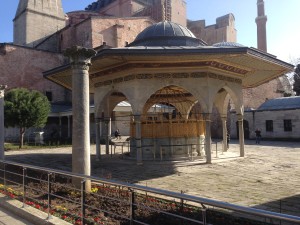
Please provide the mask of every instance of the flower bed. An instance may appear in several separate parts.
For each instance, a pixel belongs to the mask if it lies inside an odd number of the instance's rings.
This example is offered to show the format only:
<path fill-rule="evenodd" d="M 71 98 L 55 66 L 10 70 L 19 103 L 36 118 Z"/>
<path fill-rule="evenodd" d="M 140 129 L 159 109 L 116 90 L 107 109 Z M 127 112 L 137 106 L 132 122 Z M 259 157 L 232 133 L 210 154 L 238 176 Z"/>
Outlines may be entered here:
<path fill-rule="evenodd" d="M 91 193 L 86 194 L 86 203 L 87 205 L 84 225 L 109 225 L 116 224 L 125 225 L 130 224 L 130 220 L 120 217 L 122 215 L 130 219 L 130 200 L 131 192 L 126 188 L 104 185 L 96 185 L 92 187 Z M 181 201 L 170 200 L 148 195 L 147 193 L 135 193 L 134 219 L 147 224 L 160 225 L 174 225 L 178 224 L 183 225 L 189 225 L 196 224 L 195 222 L 185 221 L 175 217 L 171 217 L 167 214 L 175 214 L 179 216 L 186 217 L 198 221 L 202 221 L 202 214 L 203 208 L 189 205 Z M 36 183 L 32 182 L 27 185 L 26 194 L 26 204 L 47 213 L 50 210 L 51 215 L 58 217 L 70 223 L 77 225 L 83 225 L 81 219 L 81 193 L 65 185 L 53 185 L 51 195 L 51 207 L 48 208 L 48 196 L 36 190 L 47 190 L 45 184 Z M 265 225 L 269 223 L 260 222 L 234 216 L 229 213 L 226 213 L 212 209 L 206 209 L 207 222 L 210 224 L 221 225 Z M 11 188 L 0 184 L 0 192 L 10 197 L 22 201 L 23 193 L 18 187 Z M 166 214 L 160 211 L 168 212 Z M 70 199 L 70 202 L 65 199 Z"/>

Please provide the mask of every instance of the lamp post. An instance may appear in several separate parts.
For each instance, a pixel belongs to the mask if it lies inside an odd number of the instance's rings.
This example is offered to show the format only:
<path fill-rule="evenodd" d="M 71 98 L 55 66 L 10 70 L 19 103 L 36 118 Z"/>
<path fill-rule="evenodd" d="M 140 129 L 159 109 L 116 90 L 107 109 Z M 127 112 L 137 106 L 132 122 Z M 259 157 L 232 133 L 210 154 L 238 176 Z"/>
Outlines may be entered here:
<path fill-rule="evenodd" d="M 5 89 L 8 87 L 5 85 L 0 85 L 0 159 L 3 160 L 4 160 L 4 95 Z"/>

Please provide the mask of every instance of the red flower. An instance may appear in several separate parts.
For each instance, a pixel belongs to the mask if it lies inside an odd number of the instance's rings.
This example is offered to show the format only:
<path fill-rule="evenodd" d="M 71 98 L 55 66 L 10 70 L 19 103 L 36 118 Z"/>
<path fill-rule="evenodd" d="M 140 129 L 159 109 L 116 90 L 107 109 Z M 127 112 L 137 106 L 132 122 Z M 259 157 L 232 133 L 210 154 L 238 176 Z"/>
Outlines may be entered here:
<path fill-rule="evenodd" d="M 78 219 L 75 223 L 75 225 L 82 225 L 82 223 L 80 219 Z"/>

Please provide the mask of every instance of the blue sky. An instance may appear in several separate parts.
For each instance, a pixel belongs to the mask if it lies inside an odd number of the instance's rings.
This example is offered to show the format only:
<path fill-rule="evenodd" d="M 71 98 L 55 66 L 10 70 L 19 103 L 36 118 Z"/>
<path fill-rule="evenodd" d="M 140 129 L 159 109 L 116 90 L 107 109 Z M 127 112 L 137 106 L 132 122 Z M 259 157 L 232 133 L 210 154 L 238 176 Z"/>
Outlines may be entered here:
<path fill-rule="evenodd" d="M 297 58 L 300 58 L 300 18 L 299 14 L 300 4 L 300 0 L 265 0 L 265 4 L 266 14 L 268 18 L 267 27 L 268 52 L 275 55 L 279 58 L 289 62 L 291 62 Z M 256 4 L 257 0 L 186 0 L 187 4 L 187 10 L 188 18 L 193 20 L 206 19 L 206 25 L 214 24 L 217 17 L 225 15 L 229 13 L 233 13 L 235 18 L 238 42 L 249 47 L 256 47 L 256 29 L 255 18 L 257 15 Z M 0 10 L 0 42 L 12 42 L 13 23 L 12 23 L 19 0 L 2 0 Z M 62 0 L 65 12 L 83 9 L 94 0 Z"/>

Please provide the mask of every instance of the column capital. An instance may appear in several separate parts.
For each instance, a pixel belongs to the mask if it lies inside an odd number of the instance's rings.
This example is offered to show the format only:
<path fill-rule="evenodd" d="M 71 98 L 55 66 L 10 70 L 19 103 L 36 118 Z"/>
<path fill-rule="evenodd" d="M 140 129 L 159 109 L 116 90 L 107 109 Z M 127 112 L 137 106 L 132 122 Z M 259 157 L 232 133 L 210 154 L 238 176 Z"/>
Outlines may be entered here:
<path fill-rule="evenodd" d="M 0 85 L 0 98 L 3 98 L 4 96 L 4 92 L 7 87 L 7 85 Z"/>
<path fill-rule="evenodd" d="M 69 48 L 64 51 L 64 55 L 70 58 L 70 62 L 73 68 L 78 68 L 84 70 L 88 70 L 90 65 L 91 65 L 91 58 L 96 55 L 96 51 L 92 49 L 85 48 L 80 46 L 74 46 L 70 48 Z"/>
<path fill-rule="evenodd" d="M 241 114 L 237 114 L 237 120 L 239 121 L 243 121 L 244 116 Z"/>
<path fill-rule="evenodd" d="M 221 116 L 222 121 L 223 120 L 227 120 L 227 116 Z"/>

